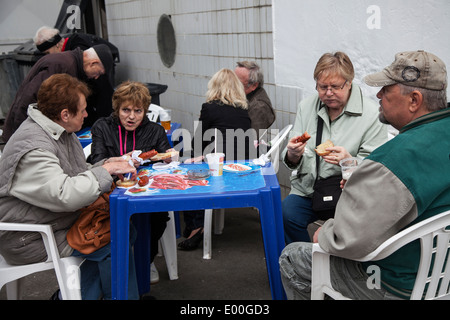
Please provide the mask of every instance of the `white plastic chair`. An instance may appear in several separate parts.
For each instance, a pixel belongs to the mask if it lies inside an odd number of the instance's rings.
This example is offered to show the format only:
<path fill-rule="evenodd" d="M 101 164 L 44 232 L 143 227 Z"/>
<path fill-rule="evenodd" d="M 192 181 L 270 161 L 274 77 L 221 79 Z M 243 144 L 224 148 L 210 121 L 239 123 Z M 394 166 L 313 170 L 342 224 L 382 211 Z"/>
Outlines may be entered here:
<path fill-rule="evenodd" d="M 85 159 L 87 159 L 91 153 L 91 149 L 92 143 L 90 143 L 90 144 L 84 147 L 83 149 L 85 157 Z"/>
<path fill-rule="evenodd" d="M 415 240 L 420 239 L 421 247 L 421 252 L 420 263 L 415 283 L 410 299 L 415 300 L 450 299 L 450 290 L 449 286 L 450 274 L 450 211 L 446 211 L 416 224 L 400 232 L 387 240 L 371 253 L 357 261 L 375 261 L 383 259 L 407 244 Z M 349 299 L 332 288 L 330 276 L 330 255 L 319 247 L 316 242 L 313 246 L 312 267 L 312 284 L 311 299 L 318 300 L 324 299 L 325 294 L 334 299 Z"/>
<path fill-rule="evenodd" d="M 39 232 L 43 239 L 48 258 L 45 262 L 23 265 L 9 265 L 0 254 L 0 289 L 6 284 L 7 296 L 8 300 L 16 300 L 20 298 L 20 279 L 31 274 L 47 270 L 54 269 L 63 300 L 81 300 L 80 279 L 80 274 L 79 267 L 85 259 L 77 257 L 70 257 L 60 258 L 58 250 L 52 229 L 50 225 L 36 224 L 8 223 L 0 222 L 0 230 L 11 231 L 20 231 Z"/>
<path fill-rule="evenodd" d="M 266 154 L 262 154 L 258 159 L 253 160 L 254 163 L 260 165 L 264 165 L 271 161 L 275 172 L 278 173 L 279 163 L 279 152 L 281 144 L 287 137 L 293 126 L 292 124 L 289 124 L 278 133 L 268 144 L 271 148 Z"/>
<path fill-rule="evenodd" d="M 160 243 L 166 263 L 170 280 L 174 280 L 178 279 L 177 256 L 176 231 L 174 213 L 173 211 L 168 211 L 170 219 L 162 236 L 160 239 Z"/>
<path fill-rule="evenodd" d="M 203 255 L 203 259 L 211 259 L 212 255 L 212 235 L 213 219 L 214 217 L 214 234 L 221 234 L 223 230 L 224 226 L 224 209 L 215 210 L 213 217 L 213 210 L 207 209 L 205 212 L 204 226 Z M 293 126 L 290 124 L 281 130 L 268 144 L 272 147 L 265 155 L 261 155 L 259 159 L 252 161 L 257 164 L 264 165 L 269 161 L 271 161 L 274 168 L 275 172 L 277 172 L 279 165 L 279 151 L 281 143 L 283 142 L 291 130 Z M 257 163 L 260 158 L 261 160 L 261 162 Z"/>
<path fill-rule="evenodd" d="M 157 122 L 157 120 L 159 116 L 160 112 L 164 110 L 163 108 L 159 106 L 154 104 L 150 104 L 148 111 L 147 116 L 151 122 Z"/>
<path fill-rule="evenodd" d="M 219 209 L 214 211 L 211 209 L 206 209 L 205 212 L 204 224 L 203 247 L 203 259 L 211 259 L 212 255 L 212 243 L 213 213 L 214 213 L 214 234 L 222 234 L 224 226 L 224 215 L 225 209 Z"/>

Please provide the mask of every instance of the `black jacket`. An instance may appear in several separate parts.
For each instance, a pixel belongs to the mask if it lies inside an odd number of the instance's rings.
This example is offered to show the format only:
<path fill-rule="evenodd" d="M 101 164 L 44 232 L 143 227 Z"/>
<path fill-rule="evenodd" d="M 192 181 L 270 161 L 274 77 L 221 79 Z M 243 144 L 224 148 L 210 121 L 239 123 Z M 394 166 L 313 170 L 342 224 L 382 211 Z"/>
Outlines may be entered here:
<path fill-rule="evenodd" d="M 28 106 L 33 103 L 37 103 L 37 94 L 42 83 L 44 81 L 54 74 L 65 73 L 77 78 L 82 81 L 86 81 L 87 77 L 83 69 L 83 52 L 79 49 L 71 51 L 46 55 L 39 60 L 31 69 L 17 91 L 15 98 L 10 108 L 4 126 L 3 139 L 6 143 L 12 135 L 27 117 Z"/>
<path fill-rule="evenodd" d="M 192 157 L 196 157 L 205 153 L 214 152 L 214 130 L 216 127 L 222 138 L 222 144 L 218 138 L 217 152 L 223 152 L 228 160 L 242 160 L 249 159 L 249 151 L 252 146 L 250 142 L 252 138 L 239 133 L 238 129 L 242 129 L 244 133 L 251 128 L 251 121 L 247 110 L 229 105 L 225 105 L 217 101 L 202 104 L 199 121 L 201 121 L 201 131 L 199 124 L 192 141 Z M 228 131 L 228 138 L 230 138 L 230 134 L 235 134 L 234 140 L 227 139 L 227 129 Z M 197 142 L 202 140 L 202 143 Z M 201 145 L 201 151 L 199 148 Z"/>
<path fill-rule="evenodd" d="M 133 132 L 126 131 L 124 127 L 120 125 L 119 131 L 119 119 L 113 115 L 98 119 L 91 129 L 92 139 L 91 155 L 88 161 L 93 164 L 106 158 L 116 157 L 135 150 L 140 150 L 144 152 L 154 149 L 159 152 L 166 152 L 171 147 L 165 131 L 163 127 L 156 123 L 152 122 L 145 116 L 141 125 Z M 121 140 L 119 136 L 120 131 L 122 135 Z"/>

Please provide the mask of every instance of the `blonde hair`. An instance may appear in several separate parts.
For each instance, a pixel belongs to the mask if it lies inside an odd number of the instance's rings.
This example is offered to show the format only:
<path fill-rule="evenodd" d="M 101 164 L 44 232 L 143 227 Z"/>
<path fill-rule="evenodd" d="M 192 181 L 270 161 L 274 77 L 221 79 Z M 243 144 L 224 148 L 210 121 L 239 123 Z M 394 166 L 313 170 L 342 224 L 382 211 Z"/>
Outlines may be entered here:
<path fill-rule="evenodd" d="M 317 81 L 321 77 L 327 78 L 331 76 L 339 75 L 349 82 L 352 82 L 355 74 L 353 65 L 349 57 L 345 53 L 341 52 L 337 52 L 333 53 L 326 53 L 321 57 L 317 63 L 314 73 L 314 80 Z"/>
<path fill-rule="evenodd" d="M 236 75 L 232 70 L 223 68 L 216 73 L 211 79 L 208 84 L 208 90 L 206 94 L 206 102 L 220 101 L 224 104 L 242 108 L 243 109 L 247 109 L 248 105 L 243 85 L 239 79 Z"/>
<path fill-rule="evenodd" d="M 135 107 L 142 107 L 147 114 L 149 106 L 151 102 L 151 96 L 147 87 L 143 84 L 139 82 L 125 81 L 118 86 L 115 91 L 112 98 L 112 102 L 114 115 L 118 116 L 121 105 L 125 102 L 129 102 Z"/>

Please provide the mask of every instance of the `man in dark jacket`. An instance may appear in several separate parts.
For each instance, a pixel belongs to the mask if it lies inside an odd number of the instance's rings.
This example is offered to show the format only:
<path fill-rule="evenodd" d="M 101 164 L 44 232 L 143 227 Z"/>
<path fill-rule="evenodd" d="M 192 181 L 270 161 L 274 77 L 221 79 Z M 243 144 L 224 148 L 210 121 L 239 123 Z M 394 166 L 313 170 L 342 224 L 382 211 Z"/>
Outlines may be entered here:
<path fill-rule="evenodd" d="M 113 67 L 113 59 L 110 49 L 105 44 L 100 44 L 83 51 L 79 48 L 71 51 L 48 55 L 42 58 L 34 65 L 21 85 L 11 106 L 5 121 L 3 139 L 6 143 L 12 135 L 27 117 L 27 109 L 29 105 L 37 102 L 37 93 L 42 82 L 54 74 L 61 73 L 65 73 L 84 81 L 88 79 L 98 79 L 101 75 L 105 74 L 109 75 Z"/>
<path fill-rule="evenodd" d="M 111 43 L 95 35 L 80 33 L 75 33 L 61 36 L 59 30 L 51 27 L 43 26 L 37 30 L 36 34 L 33 40 L 38 50 L 45 54 L 50 54 L 68 51 L 78 48 L 82 50 L 86 50 L 98 44 L 106 44 L 110 49 L 115 63 L 121 62 L 118 48 Z M 96 120 L 102 117 L 106 117 L 110 115 L 112 111 L 112 96 L 114 92 L 114 65 L 108 78 L 105 74 L 97 79 L 89 79 L 87 83 L 93 93 L 88 97 L 87 106 L 88 117 L 84 121 L 83 127 L 91 127 Z"/>
<path fill-rule="evenodd" d="M 257 137 L 272 125 L 276 117 L 269 97 L 263 87 L 264 83 L 264 78 L 260 68 L 255 62 L 247 61 L 238 62 L 235 71 L 236 74 L 244 86 L 244 88 L 248 102 L 248 111 L 252 124 L 251 123 L 252 128 L 256 130 Z"/>

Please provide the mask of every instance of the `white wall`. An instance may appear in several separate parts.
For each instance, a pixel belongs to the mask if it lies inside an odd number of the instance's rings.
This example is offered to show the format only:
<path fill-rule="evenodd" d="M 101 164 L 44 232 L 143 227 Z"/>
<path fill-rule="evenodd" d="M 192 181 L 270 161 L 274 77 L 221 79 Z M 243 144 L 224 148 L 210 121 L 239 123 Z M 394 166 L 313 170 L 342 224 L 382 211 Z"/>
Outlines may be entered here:
<path fill-rule="evenodd" d="M 0 53 L 12 51 L 19 45 L 31 39 L 35 34 L 38 28 L 44 25 L 54 26 L 63 2 L 63 0 L 23 0 L 19 1 L 15 0 L 0 0 Z"/>
<path fill-rule="evenodd" d="M 184 128 L 192 130 L 194 121 L 198 119 L 201 106 L 205 101 L 208 81 L 213 74 L 222 68 L 234 69 L 237 61 L 245 59 L 256 60 L 264 70 L 268 90 L 271 85 L 274 92 L 273 61 L 272 16 L 270 0 L 236 0 L 232 1 L 210 0 L 165 0 L 143 1 L 139 0 L 129 1 L 107 0 L 106 4 L 109 38 L 120 50 L 121 62 L 117 67 L 117 82 L 129 79 L 145 82 L 159 83 L 168 85 L 168 91 L 160 96 L 161 105 L 174 110 L 172 117 L 178 122 L 182 122 Z M 159 56 L 157 44 L 157 25 L 161 14 L 170 15 L 176 33 L 177 49 L 175 64 L 170 68 L 164 66 Z"/>
<path fill-rule="evenodd" d="M 402 51 L 424 50 L 434 53 L 450 67 L 450 5 L 450 0 L 324 0 L 319 1 L 313 0 L 273 0 L 274 22 L 275 79 L 277 85 L 299 87 L 307 94 L 314 92 L 313 70 L 318 59 L 324 52 L 345 51 L 354 63 L 356 74 L 355 81 L 359 84 L 365 75 L 378 71 L 393 62 L 395 53 Z M 366 88 L 368 94 L 375 90 Z"/>

